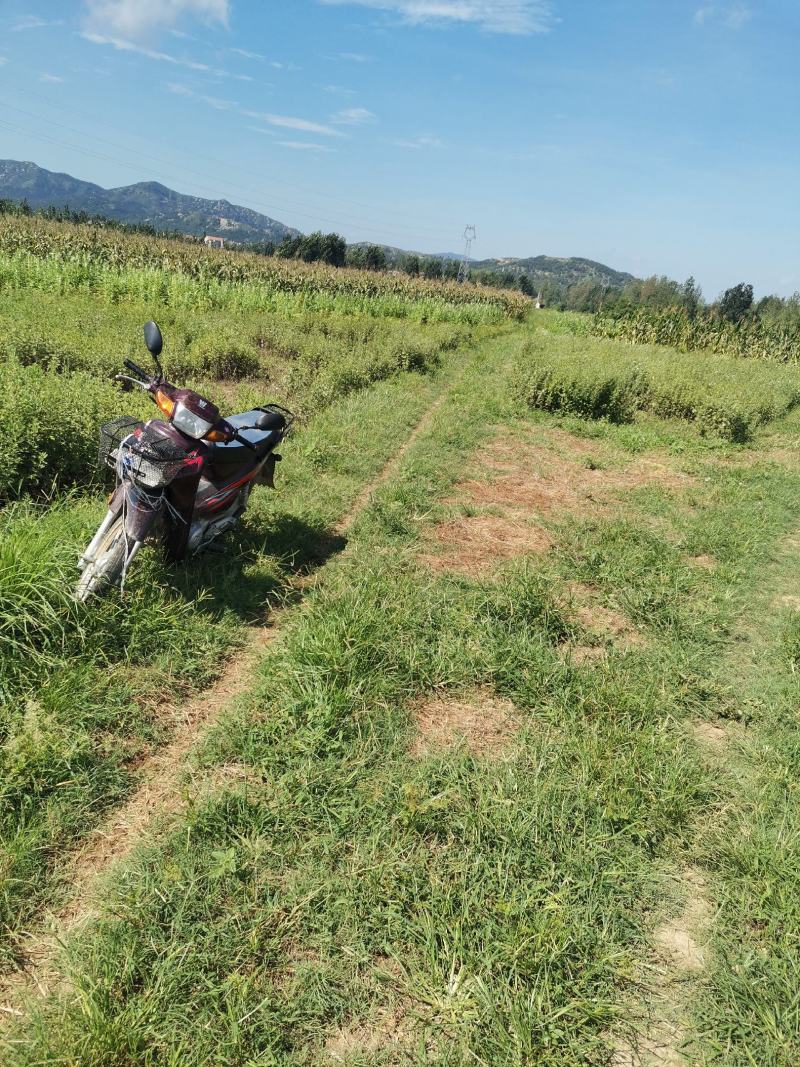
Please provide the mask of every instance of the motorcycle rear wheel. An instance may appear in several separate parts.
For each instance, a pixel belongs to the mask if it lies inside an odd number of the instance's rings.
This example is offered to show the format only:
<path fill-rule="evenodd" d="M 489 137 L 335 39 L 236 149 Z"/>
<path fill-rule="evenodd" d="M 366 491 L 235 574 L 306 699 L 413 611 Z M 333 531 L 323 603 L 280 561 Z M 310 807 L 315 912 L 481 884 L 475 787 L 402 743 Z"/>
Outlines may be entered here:
<path fill-rule="evenodd" d="M 98 546 L 93 559 L 87 563 L 75 588 L 74 598 L 81 603 L 85 603 L 88 599 L 105 591 L 120 579 L 125 561 L 126 540 L 121 516 L 109 528 Z"/>

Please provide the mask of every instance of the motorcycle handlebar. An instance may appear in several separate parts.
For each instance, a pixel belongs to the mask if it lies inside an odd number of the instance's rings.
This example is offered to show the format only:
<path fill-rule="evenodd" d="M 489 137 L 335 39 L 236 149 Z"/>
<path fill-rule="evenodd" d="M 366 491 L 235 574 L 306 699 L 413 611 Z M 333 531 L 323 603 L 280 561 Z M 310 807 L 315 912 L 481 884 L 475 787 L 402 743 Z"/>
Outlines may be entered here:
<path fill-rule="evenodd" d="M 250 442 L 242 435 L 236 430 L 234 433 L 234 439 L 251 450 L 251 451 L 256 452 L 257 450 L 254 445 Z"/>
<path fill-rule="evenodd" d="M 149 380 L 150 376 L 141 368 L 136 363 L 129 359 L 124 359 L 124 366 L 144 380 Z"/>

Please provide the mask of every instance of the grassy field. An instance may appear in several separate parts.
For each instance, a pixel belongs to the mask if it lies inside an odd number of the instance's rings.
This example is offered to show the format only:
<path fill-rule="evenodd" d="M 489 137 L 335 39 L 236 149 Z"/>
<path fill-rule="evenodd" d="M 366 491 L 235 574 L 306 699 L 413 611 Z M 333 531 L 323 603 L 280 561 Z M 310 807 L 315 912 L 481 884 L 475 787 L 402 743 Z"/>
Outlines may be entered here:
<path fill-rule="evenodd" d="M 172 735 L 183 702 L 211 681 L 258 621 L 291 594 L 294 580 L 328 552 L 329 527 L 368 478 L 378 472 L 428 396 L 443 358 L 484 334 L 502 330 L 503 315 L 474 315 L 475 307 L 437 298 L 440 314 L 428 322 L 423 306 L 431 293 L 407 294 L 405 316 L 391 315 L 380 292 L 354 312 L 351 295 L 328 294 L 330 306 L 313 314 L 302 307 L 299 294 L 285 293 L 283 310 L 272 308 L 264 280 L 219 284 L 215 305 L 202 305 L 204 278 L 149 271 L 164 290 L 141 291 L 142 271 L 119 264 L 116 275 L 87 256 L 83 279 L 73 260 L 58 262 L 42 248 L 42 256 L 6 257 L 0 270 L 6 300 L 0 319 L 0 410 L 4 460 L 0 474 L 0 849 L 3 877 L 0 887 L 0 960 L 13 966 L 29 920 L 63 894 L 65 856 L 135 787 L 138 767 Z M 285 499 L 296 499 L 292 514 L 275 517 L 264 494 L 239 535 L 231 539 L 226 562 L 202 559 L 191 570 L 167 572 L 156 558 L 146 560 L 125 596 L 84 612 L 71 601 L 75 561 L 104 512 L 97 449 L 99 424 L 121 413 L 150 417 L 154 409 L 137 393 L 122 394 L 109 380 L 127 356 L 145 362 L 140 325 L 156 314 L 166 337 L 164 368 L 176 383 L 194 385 L 230 412 L 270 400 L 287 403 L 301 416 L 282 490 Z M 327 493 L 318 483 L 322 468 L 329 474 Z M 61 278 L 60 293 L 47 287 Z"/>
<path fill-rule="evenodd" d="M 637 345 L 595 339 L 578 333 L 563 332 L 540 328 L 528 342 L 518 381 L 519 392 L 531 407 L 551 411 L 571 412 L 589 418 L 605 418 L 613 422 L 630 422 L 638 411 L 648 411 L 665 418 L 673 417 L 695 421 L 702 432 L 721 436 L 736 442 L 749 441 L 758 427 L 792 410 L 800 401 L 800 377 L 795 366 L 776 366 L 732 356 L 678 351 L 653 345 Z"/>
<path fill-rule="evenodd" d="M 67 574 L 102 504 L 83 488 L 45 500 L 42 477 L 0 516 L 0 617 L 3 718 L 3 1063 L 68 1065 L 581 1064 L 796 1064 L 800 1051 L 796 978 L 800 938 L 796 692 L 800 645 L 800 423 L 795 408 L 800 375 L 790 368 L 743 364 L 579 337 L 555 314 L 518 324 L 417 323 L 432 352 L 418 363 L 381 362 L 386 315 L 355 323 L 354 346 L 379 369 L 321 403 L 279 358 L 275 378 L 309 410 L 303 430 L 286 447 L 281 492 L 261 495 L 227 553 L 166 574 L 157 559 L 145 560 L 126 593 L 89 613 L 70 604 Z M 21 289 L 8 313 L 49 339 L 46 358 L 5 353 L 13 374 L 81 375 L 104 359 L 99 314 L 95 346 L 69 348 Z M 297 339 L 302 364 L 326 322 L 255 313 L 245 326 Z M 160 788 L 152 766 L 201 701 L 209 713 Z M 266 358 L 220 392 L 253 390 L 274 364 Z M 144 309 L 128 299 L 103 306 L 113 324 Z M 170 304 L 177 335 L 189 354 L 191 320 Z M 236 326 L 210 309 L 197 333 Z M 97 859 L 117 826 L 124 842 L 110 861 Z M 214 362 L 186 367 L 201 382 L 215 378 Z M 243 651 L 256 631 L 270 636 L 256 653 Z M 66 297 L 91 316 L 88 291 Z M 334 354 L 319 372 L 338 373 Z"/>

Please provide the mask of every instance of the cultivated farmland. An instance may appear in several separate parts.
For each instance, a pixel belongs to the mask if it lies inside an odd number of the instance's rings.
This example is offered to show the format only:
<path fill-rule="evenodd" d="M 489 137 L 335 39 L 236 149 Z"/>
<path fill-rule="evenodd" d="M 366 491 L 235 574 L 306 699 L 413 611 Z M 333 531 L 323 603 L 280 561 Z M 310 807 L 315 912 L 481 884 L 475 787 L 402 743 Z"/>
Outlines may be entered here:
<path fill-rule="evenodd" d="M 800 1054 L 796 977 L 800 939 L 796 714 L 800 627 L 799 373 L 794 366 L 589 337 L 584 320 L 530 311 L 517 295 L 239 259 L 58 225 L 12 220 L 0 234 L 0 413 L 3 459 L 0 481 L 1 1000 L 3 1064 L 283 1064 L 793 1064 Z M 70 600 L 74 562 L 104 510 L 93 454 L 101 420 L 147 409 L 107 381 L 125 356 L 141 359 L 139 325 L 152 316 L 164 327 L 167 373 L 235 410 L 260 400 L 283 401 L 301 411 L 300 430 L 284 445 L 277 492 L 257 491 L 243 527 L 227 535 L 226 552 L 171 569 L 147 551 L 122 593 L 84 607 Z"/>

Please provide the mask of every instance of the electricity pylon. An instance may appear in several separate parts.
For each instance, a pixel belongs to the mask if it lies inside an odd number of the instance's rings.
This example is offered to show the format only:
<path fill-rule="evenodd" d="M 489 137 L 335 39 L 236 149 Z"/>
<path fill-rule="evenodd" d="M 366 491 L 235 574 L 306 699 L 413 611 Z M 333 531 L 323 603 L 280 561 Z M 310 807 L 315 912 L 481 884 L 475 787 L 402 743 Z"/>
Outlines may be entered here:
<path fill-rule="evenodd" d="M 474 225 L 467 225 L 464 232 L 465 249 L 463 259 L 460 265 L 457 280 L 460 282 L 468 281 L 470 269 L 470 259 L 472 243 L 476 238 L 476 229 Z"/>

